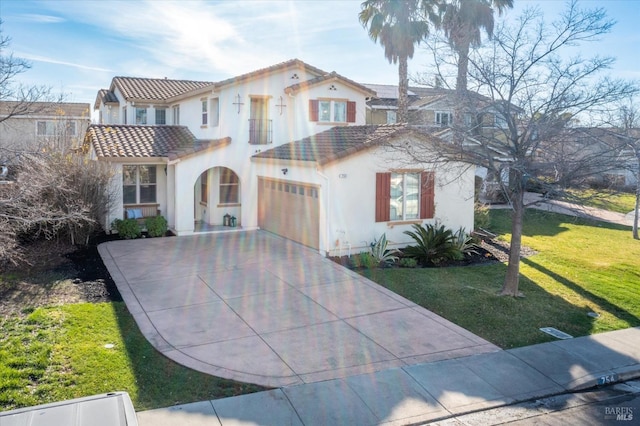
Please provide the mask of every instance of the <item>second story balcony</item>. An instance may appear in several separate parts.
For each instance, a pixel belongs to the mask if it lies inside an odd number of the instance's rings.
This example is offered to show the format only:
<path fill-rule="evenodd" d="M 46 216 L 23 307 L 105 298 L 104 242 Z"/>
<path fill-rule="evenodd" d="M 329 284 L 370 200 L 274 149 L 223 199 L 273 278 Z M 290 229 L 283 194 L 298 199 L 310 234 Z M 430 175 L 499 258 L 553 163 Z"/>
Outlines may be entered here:
<path fill-rule="evenodd" d="M 272 120 L 264 119 L 249 119 L 249 144 L 258 145 L 262 145 L 269 144 L 273 142 L 272 127 Z"/>

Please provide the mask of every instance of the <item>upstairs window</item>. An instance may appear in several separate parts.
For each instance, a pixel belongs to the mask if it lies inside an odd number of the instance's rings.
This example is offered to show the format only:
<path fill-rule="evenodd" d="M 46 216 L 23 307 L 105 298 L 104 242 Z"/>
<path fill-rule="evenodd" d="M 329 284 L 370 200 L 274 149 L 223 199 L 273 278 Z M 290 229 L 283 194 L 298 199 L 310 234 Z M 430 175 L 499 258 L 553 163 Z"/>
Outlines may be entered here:
<path fill-rule="evenodd" d="M 123 120 L 123 124 L 128 124 L 127 113 L 127 107 L 125 106 L 123 106 L 122 110 Z"/>
<path fill-rule="evenodd" d="M 452 124 L 453 120 L 453 113 L 448 111 L 442 112 L 441 110 L 440 112 L 436 112 L 435 119 L 436 124 L 440 126 L 449 126 Z"/>
<path fill-rule="evenodd" d="M 213 127 L 219 126 L 219 98 L 212 98 L 210 101 L 210 122 L 211 126 L 215 126 Z"/>
<path fill-rule="evenodd" d="M 135 124 L 140 125 L 146 125 L 147 123 L 147 108 L 142 108 L 136 107 L 135 110 Z"/>
<path fill-rule="evenodd" d="M 397 112 L 394 110 L 388 110 L 386 113 L 386 123 L 389 124 L 395 124 L 397 121 Z"/>
<path fill-rule="evenodd" d="M 207 99 L 202 99 L 201 101 L 202 121 L 202 126 L 206 126 L 208 123 L 208 103 Z"/>
<path fill-rule="evenodd" d="M 155 124 L 158 125 L 163 125 L 167 124 L 166 119 L 166 108 L 156 108 L 155 111 Z"/>
<path fill-rule="evenodd" d="M 56 133 L 56 126 L 54 121 L 38 121 L 37 124 L 37 135 L 40 136 L 54 136 Z"/>
<path fill-rule="evenodd" d="M 180 106 L 178 105 L 172 107 L 173 119 L 173 124 L 175 125 L 179 125 L 180 123 Z"/>
<path fill-rule="evenodd" d="M 37 121 L 36 126 L 36 132 L 37 136 L 77 136 L 77 127 L 75 121 L 54 121 L 50 120 L 48 121 Z"/>
<path fill-rule="evenodd" d="M 309 100 L 309 121 L 331 123 L 351 123 L 356 121 L 356 102 L 337 100 Z"/>

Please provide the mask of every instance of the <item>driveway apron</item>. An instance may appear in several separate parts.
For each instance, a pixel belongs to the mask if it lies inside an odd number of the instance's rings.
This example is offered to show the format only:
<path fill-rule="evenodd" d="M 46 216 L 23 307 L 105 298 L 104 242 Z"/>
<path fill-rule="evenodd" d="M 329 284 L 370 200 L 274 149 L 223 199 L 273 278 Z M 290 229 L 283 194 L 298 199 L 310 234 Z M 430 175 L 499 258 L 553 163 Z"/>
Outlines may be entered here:
<path fill-rule="evenodd" d="M 326 380 L 398 367 L 501 350 L 495 346 L 454 324 L 322 256 L 316 251 L 263 231 L 248 231 L 165 238 L 107 242 L 99 246 L 99 251 L 127 306 L 145 336 L 155 348 L 167 357 L 190 368 L 221 377 L 267 386 L 278 387 Z"/>

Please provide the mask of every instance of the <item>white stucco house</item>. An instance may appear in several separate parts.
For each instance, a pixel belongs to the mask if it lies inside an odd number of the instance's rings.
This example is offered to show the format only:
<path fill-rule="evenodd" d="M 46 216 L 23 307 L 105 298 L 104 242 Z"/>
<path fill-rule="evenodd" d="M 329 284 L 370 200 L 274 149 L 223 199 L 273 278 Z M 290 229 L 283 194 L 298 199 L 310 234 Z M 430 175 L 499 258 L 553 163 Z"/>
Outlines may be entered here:
<path fill-rule="evenodd" d="M 229 216 L 235 217 L 236 230 L 263 229 L 309 246 L 326 255 L 361 251 L 382 234 L 399 247 L 413 241 L 402 233 L 411 228 L 411 224 L 439 222 L 455 229 L 463 227 L 471 231 L 473 224 L 474 170 L 455 175 L 427 164 L 411 164 L 397 152 L 387 149 L 391 142 L 428 145 L 431 135 L 400 124 L 379 126 L 366 124 L 366 100 L 376 94 L 367 87 L 333 72 L 328 73 L 296 59 L 219 82 L 200 82 L 180 80 L 115 77 L 109 88 L 99 91 L 95 104 L 101 122 L 88 127 L 84 149 L 93 160 L 109 162 L 115 169 L 114 189 L 119 194 L 117 202 L 104 222 L 106 228 L 132 208 L 142 208 L 148 215 L 160 211 L 177 235 L 234 229 L 226 226 Z"/>

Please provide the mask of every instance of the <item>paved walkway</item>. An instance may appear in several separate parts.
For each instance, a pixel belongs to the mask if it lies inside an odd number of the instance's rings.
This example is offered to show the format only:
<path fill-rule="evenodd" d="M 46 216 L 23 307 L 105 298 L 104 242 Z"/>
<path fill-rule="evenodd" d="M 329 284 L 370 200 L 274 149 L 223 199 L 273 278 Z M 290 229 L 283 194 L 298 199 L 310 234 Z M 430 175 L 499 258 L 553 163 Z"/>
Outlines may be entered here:
<path fill-rule="evenodd" d="M 603 383 L 629 380 L 640 376 L 640 327 L 536 345 L 509 350 L 397 368 L 339 379 L 282 388 L 264 392 L 147 411 L 137 413 L 139 426 L 187 425 L 191 426 L 286 425 L 322 426 L 327 425 L 405 425 L 442 420 L 466 413 L 587 388 Z M 454 425 L 461 424 L 453 420 L 442 424 Z M 563 408 L 560 398 L 556 409 Z M 485 418 L 482 422 L 464 424 L 486 424 Z"/>
<path fill-rule="evenodd" d="M 273 387 L 288 386 L 327 380 L 439 360 L 457 358 L 474 354 L 499 351 L 498 347 L 454 324 L 300 245 L 261 231 L 251 231 L 166 238 L 108 242 L 99 246 L 100 253 L 123 298 L 145 337 L 165 356 L 188 367 L 216 376 Z"/>

